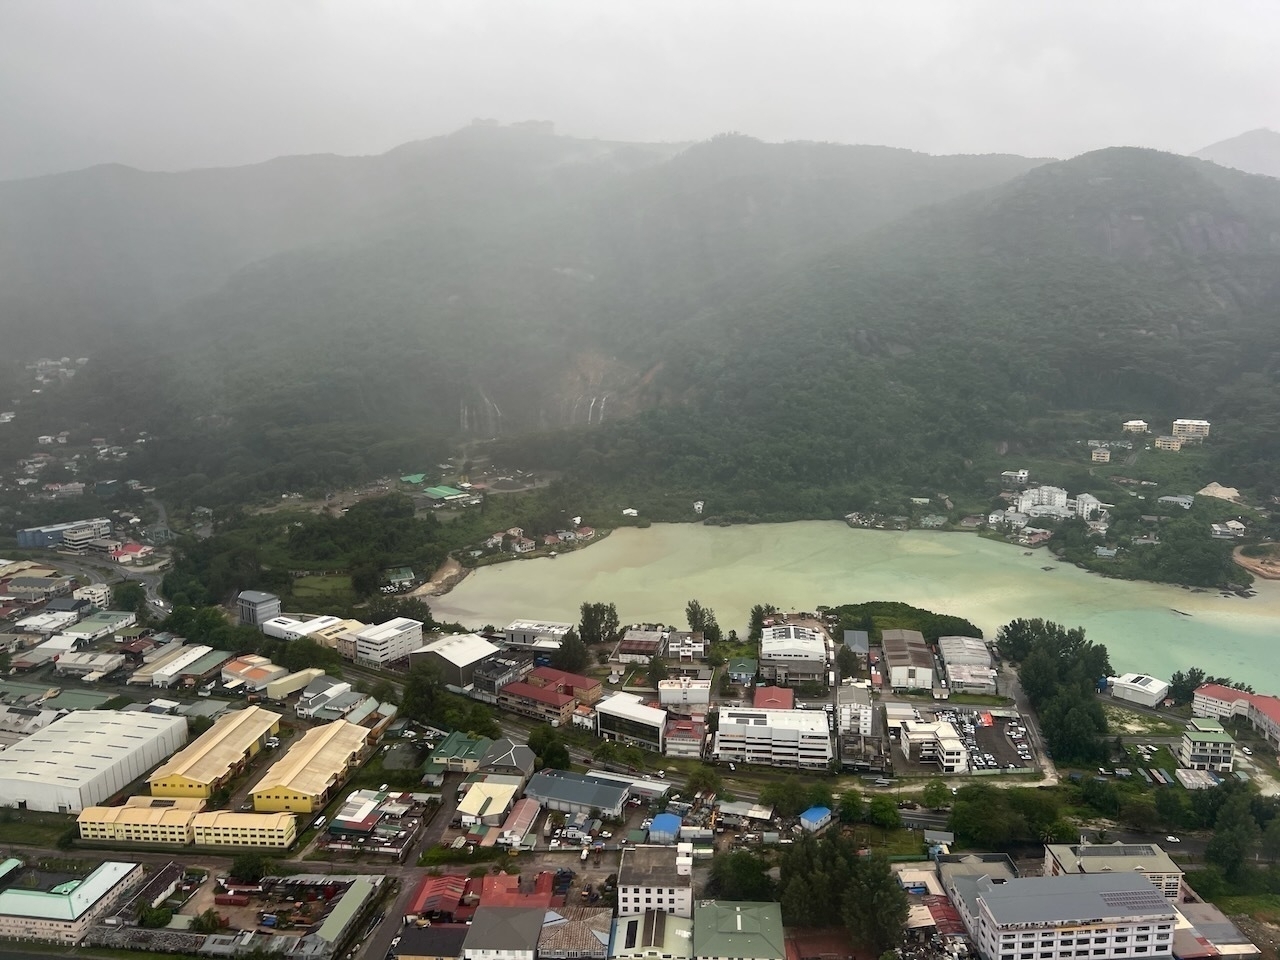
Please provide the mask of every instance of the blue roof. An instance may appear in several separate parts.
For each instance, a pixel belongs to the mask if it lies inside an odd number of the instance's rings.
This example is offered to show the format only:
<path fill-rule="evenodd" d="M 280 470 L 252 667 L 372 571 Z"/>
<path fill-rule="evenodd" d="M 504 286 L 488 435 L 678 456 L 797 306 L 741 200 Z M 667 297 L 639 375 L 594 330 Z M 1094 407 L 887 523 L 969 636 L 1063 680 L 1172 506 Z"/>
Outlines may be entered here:
<path fill-rule="evenodd" d="M 800 817 L 801 821 L 810 822 L 815 822 L 831 817 L 831 809 L 819 806 L 815 806 L 802 813 Z"/>
<path fill-rule="evenodd" d="M 678 833 L 682 825 L 682 821 L 680 817 L 674 814 L 665 813 L 654 816 L 650 829 L 650 833 L 669 834 L 673 834 Z"/>

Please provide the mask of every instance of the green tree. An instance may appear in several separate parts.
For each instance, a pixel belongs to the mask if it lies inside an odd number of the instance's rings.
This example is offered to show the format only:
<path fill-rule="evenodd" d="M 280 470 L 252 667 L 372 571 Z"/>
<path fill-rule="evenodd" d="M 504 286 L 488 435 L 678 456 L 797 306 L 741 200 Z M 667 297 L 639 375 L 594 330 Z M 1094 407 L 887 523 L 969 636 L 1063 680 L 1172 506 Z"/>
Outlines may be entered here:
<path fill-rule="evenodd" d="M 114 609 L 132 612 L 140 616 L 149 613 L 147 596 L 144 586 L 136 581 L 126 580 L 114 585 L 111 591 L 112 597 L 111 602 Z"/>
<path fill-rule="evenodd" d="M 1270 861 L 1280 860 L 1280 817 L 1274 817 L 1267 825 L 1262 834 L 1261 841 L 1262 852 Z"/>
<path fill-rule="evenodd" d="M 941 809 L 949 804 L 952 795 L 945 782 L 938 778 L 930 778 L 923 791 L 922 799 L 925 806 L 934 810 Z"/>
<path fill-rule="evenodd" d="M 748 851 L 736 851 L 716 855 L 712 861 L 708 891 L 717 898 L 733 901 L 772 901 L 775 896 L 774 884 L 768 873 L 769 863 L 761 857 Z"/>
<path fill-rule="evenodd" d="M 879 953 L 889 950 L 900 942 L 909 912 L 909 904 L 904 890 L 884 857 L 873 855 L 854 860 L 852 881 L 843 900 L 841 915 L 854 942 L 868 951 Z"/>
<path fill-rule="evenodd" d="M 719 773 L 712 767 L 703 765 L 695 769 L 688 777 L 686 783 L 687 790 L 693 793 L 708 791 L 713 794 L 719 794 L 723 787 L 723 781 Z"/>
<path fill-rule="evenodd" d="M 871 798 L 867 816 L 870 822 L 885 829 L 895 829 L 901 827 L 902 821 L 899 810 L 891 797 L 884 795 L 878 795 Z"/>
<path fill-rule="evenodd" d="M 654 656 L 650 660 L 647 670 L 647 675 L 650 686 L 657 689 L 659 683 L 668 678 L 669 672 L 665 660 L 659 656 Z"/>
<path fill-rule="evenodd" d="M 804 787 L 796 777 L 788 776 L 782 780 L 769 783 L 759 790 L 759 799 L 762 804 L 773 807 L 778 815 L 784 817 L 795 817 L 805 809 L 806 792 Z"/>
<path fill-rule="evenodd" d="M 1206 847 L 1205 857 L 1208 862 L 1220 868 L 1227 880 L 1234 883 L 1242 876 L 1247 868 L 1247 862 L 1260 838 L 1259 828 L 1250 810 L 1249 797 L 1243 793 L 1237 793 L 1229 798 L 1222 806 L 1214 825 L 1214 833 Z"/>
<path fill-rule="evenodd" d="M 190 929 L 195 933 L 213 934 L 218 932 L 222 926 L 221 917 L 216 909 L 211 907 L 194 917 L 191 922 Z"/>
<path fill-rule="evenodd" d="M 232 862 L 229 872 L 232 877 L 242 882 L 249 883 L 255 883 L 269 874 L 272 867 L 272 863 L 269 858 L 260 853 L 248 852 L 236 856 Z"/>
<path fill-rule="evenodd" d="M 584 602 L 580 609 L 580 621 L 578 632 L 583 642 L 589 645 L 614 642 L 619 635 L 620 625 L 615 603 L 590 603 Z"/>
<path fill-rule="evenodd" d="M 839 799 L 838 811 L 841 822 L 849 824 L 862 822 L 866 813 L 863 798 L 857 790 L 846 790 Z"/>
<path fill-rule="evenodd" d="M 560 647 L 552 654 L 551 661 L 555 668 L 569 672 L 578 673 L 585 669 L 589 662 L 589 654 L 586 645 L 577 632 L 570 630 L 564 637 Z"/>

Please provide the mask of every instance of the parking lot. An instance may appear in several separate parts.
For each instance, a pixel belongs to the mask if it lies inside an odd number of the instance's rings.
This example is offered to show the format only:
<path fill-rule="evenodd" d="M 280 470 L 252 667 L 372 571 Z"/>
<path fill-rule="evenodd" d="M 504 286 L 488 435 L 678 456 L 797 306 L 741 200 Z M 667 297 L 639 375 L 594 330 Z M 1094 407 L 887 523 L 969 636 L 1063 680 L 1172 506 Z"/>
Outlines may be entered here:
<path fill-rule="evenodd" d="M 1034 767 L 1034 763 L 1024 728 L 1018 718 L 998 717 L 979 709 L 946 709 L 937 711 L 935 719 L 951 723 L 961 737 L 969 754 L 971 770 L 975 772 L 1020 770 Z"/>

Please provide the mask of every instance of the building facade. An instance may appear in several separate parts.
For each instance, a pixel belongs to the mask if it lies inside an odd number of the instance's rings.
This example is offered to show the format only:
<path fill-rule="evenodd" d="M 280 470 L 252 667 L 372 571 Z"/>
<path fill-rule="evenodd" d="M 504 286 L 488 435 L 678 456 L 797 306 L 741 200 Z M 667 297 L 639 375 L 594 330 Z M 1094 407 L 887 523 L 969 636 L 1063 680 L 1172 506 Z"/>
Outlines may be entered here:
<path fill-rule="evenodd" d="M 664 749 L 667 711 L 644 705 L 639 695 L 618 693 L 596 704 L 597 736 L 661 753 Z"/>
<path fill-rule="evenodd" d="M 1173 421 L 1172 428 L 1172 436 L 1186 440 L 1201 440 L 1207 438 L 1210 433 L 1211 425 L 1209 421 L 1193 419 L 1178 419 Z"/>
<path fill-rule="evenodd" d="M 827 768 L 834 756 L 831 735 L 825 713 L 817 711 L 786 711 L 749 708 L 722 707 L 713 747 L 713 755 L 717 760 L 816 770 Z"/>
<path fill-rule="evenodd" d="M 1179 765 L 1184 768 L 1229 773 L 1233 771 L 1235 750 L 1235 741 L 1223 728 L 1220 722 L 1211 718 L 1194 718 L 1186 726 L 1179 745 L 1178 756 Z"/>
<path fill-rule="evenodd" d="M 358 663 L 377 666 L 408 658 L 412 652 L 422 646 L 422 622 L 407 618 L 397 617 L 383 623 L 367 627 L 356 634 L 356 652 L 355 659 Z"/>
<path fill-rule="evenodd" d="M 618 870 L 617 892 L 618 916 L 636 915 L 656 911 L 686 918 L 692 917 L 693 906 L 692 863 L 691 854 L 683 863 L 678 848 L 670 845 L 658 846 L 643 845 L 624 848 Z"/>
<path fill-rule="evenodd" d="M 281 610 L 281 602 L 278 596 L 267 592 L 252 590 L 244 590 L 237 596 L 237 605 L 239 625 L 260 628 L 267 621 L 280 616 Z"/>

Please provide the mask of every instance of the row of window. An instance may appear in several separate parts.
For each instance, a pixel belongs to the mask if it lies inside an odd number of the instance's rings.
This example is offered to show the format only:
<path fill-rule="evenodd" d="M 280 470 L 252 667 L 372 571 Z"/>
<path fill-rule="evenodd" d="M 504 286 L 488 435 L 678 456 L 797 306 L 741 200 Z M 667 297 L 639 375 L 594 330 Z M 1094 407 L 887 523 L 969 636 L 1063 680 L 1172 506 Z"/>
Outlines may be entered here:
<path fill-rule="evenodd" d="M 1056 951 L 1042 951 L 1038 953 L 1038 960 L 1052 960 L 1056 958 L 1099 956 L 1125 956 L 1129 954 L 1129 947 L 1101 947 L 1090 949 L 1081 949 Z M 1151 946 L 1138 946 L 1133 948 L 1133 953 L 1138 955 L 1149 954 L 1153 952 Z M 1017 960 L 1037 960 L 1037 954 L 1033 952 L 1022 952 L 1017 955 Z M 1001 953 L 1001 960 L 1015 960 L 1015 955 L 1011 952 Z M 1169 947 L 1165 947 L 1154 950 L 1154 954 L 1165 954 L 1169 952 Z"/>

